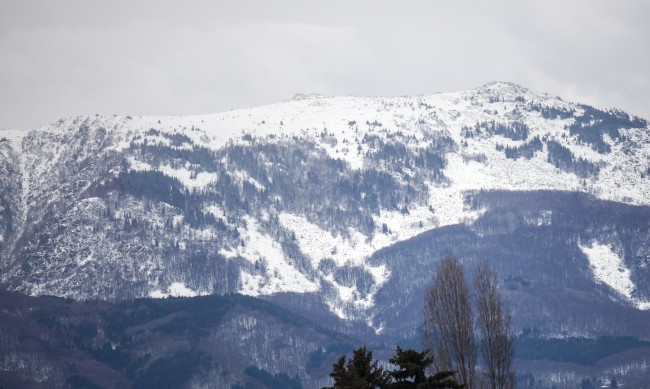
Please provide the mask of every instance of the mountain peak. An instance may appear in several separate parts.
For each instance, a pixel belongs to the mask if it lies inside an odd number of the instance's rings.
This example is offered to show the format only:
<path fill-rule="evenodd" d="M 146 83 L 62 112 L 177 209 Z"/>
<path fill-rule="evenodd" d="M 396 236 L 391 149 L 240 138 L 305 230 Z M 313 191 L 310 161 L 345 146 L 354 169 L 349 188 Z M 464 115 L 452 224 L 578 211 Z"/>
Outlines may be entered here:
<path fill-rule="evenodd" d="M 320 99 L 325 97 L 323 94 L 317 93 L 303 94 L 305 93 L 296 93 L 291 99 L 291 101 L 296 101 L 311 100 Z"/>
<path fill-rule="evenodd" d="M 535 92 L 530 89 L 515 83 L 500 81 L 494 81 L 472 90 L 479 95 L 487 96 L 491 98 L 505 98 L 514 99 L 529 95 L 534 95 L 539 96 L 540 94 Z"/>
<path fill-rule="evenodd" d="M 531 90 L 518 84 L 512 82 L 502 81 L 491 81 L 476 89 L 480 90 L 491 91 L 512 92 L 525 93 Z"/>

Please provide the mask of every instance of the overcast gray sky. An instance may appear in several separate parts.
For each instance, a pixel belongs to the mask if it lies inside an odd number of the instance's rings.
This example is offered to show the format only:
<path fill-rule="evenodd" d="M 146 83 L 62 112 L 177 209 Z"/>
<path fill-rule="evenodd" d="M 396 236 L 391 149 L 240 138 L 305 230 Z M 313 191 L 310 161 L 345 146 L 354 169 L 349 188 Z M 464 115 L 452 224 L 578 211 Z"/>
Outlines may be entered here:
<path fill-rule="evenodd" d="M 208 1 L 116 1 L 64 0 L 58 1 L 0 0 L 0 128 L 30 128 L 67 116 L 99 114 L 143 115 L 209 113 L 284 101 L 297 93 L 322 93 L 328 95 L 411 95 L 473 88 L 493 80 L 510 81 L 571 100 L 606 107 L 617 107 L 650 120 L 650 1 L 431 1 Z"/>

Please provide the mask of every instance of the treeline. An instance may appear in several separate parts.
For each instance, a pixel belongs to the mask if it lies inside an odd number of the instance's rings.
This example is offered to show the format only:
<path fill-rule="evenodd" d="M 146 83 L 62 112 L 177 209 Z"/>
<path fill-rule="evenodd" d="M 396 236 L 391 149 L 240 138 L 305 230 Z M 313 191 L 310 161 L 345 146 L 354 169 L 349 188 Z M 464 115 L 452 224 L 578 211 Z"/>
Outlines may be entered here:
<path fill-rule="evenodd" d="M 507 158 L 512 159 L 517 159 L 522 157 L 527 159 L 531 159 L 535 154 L 537 152 L 543 150 L 543 144 L 539 137 L 535 136 L 534 138 L 520 146 L 504 146 L 500 144 L 496 144 L 496 149 L 500 151 L 503 150 Z"/>
<path fill-rule="evenodd" d="M 608 135 L 611 139 L 622 141 L 623 137 L 620 131 L 621 129 L 636 128 L 643 128 L 647 126 L 647 122 L 641 118 L 635 117 L 630 117 L 627 113 L 617 110 L 605 111 L 586 105 L 579 106 L 584 110 L 584 114 L 576 118 L 574 123 L 568 126 L 571 135 L 576 135 L 580 141 L 589 144 L 594 149 L 601 153 L 609 153 L 611 150 L 611 146 L 605 142 L 604 135 Z"/>
<path fill-rule="evenodd" d="M 513 140 L 525 140 L 528 138 L 529 130 L 528 126 L 522 122 L 516 121 L 512 123 L 502 123 L 494 121 L 487 122 L 478 122 L 472 127 L 464 126 L 461 130 L 461 134 L 466 138 L 472 138 L 482 135 L 480 134 L 495 135 L 500 135 Z"/>
<path fill-rule="evenodd" d="M 527 104 L 527 108 L 530 110 L 539 112 L 543 118 L 551 120 L 560 119 L 567 119 L 572 117 L 576 113 L 572 109 L 568 109 L 552 106 L 543 105 L 539 103 L 531 103 L 533 102 Z"/>
<path fill-rule="evenodd" d="M 399 142 L 377 143 L 378 147 L 368 151 L 370 159 L 376 161 L 377 165 L 358 170 L 352 169 L 341 159 L 331 157 L 312 141 L 297 139 L 291 142 L 251 142 L 247 144 L 231 144 L 218 151 L 213 151 L 193 145 L 180 149 L 172 146 L 143 142 L 131 145 L 137 157 L 155 167 L 164 165 L 189 170 L 193 179 L 201 171 L 212 173 L 216 179 L 199 189 L 187 190 L 181 182 L 158 171 L 130 171 L 128 163 L 124 163 L 125 169 L 112 181 L 104 183 L 100 189 L 104 192 L 114 190 L 154 201 L 164 202 L 180 209 L 193 211 L 185 216 L 197 227 L 212 225 L 219 221 L 200 211 L 204 206 L 217 205 L 227 214 L 237 218 L 242 214 L 252 214 L 257 209 L 272 209 L 299 214 L 309 214 L 322 228 L 346 234 L 350 226 L 368 235 L 377 229 L 372 216 L 383 210 L 405 210 L 406 204 L 424 202 L 428 199 L 424 178 L 435 181 L 445 180 L 443 170 L 446 165 L 445 153 L 453 144 L 453 140 L 444 138 L 434 139 L 425 147 L 412 150 Z M 415 169 L 424 179 L 412 179 L 403 169 Z M 404 172 L 404 181 L 400 180 L 388 171 Z M 173 142 L 188 145 L 188 140 L 181 136 Z M 150 130 L 151 134 L 159 134 L 154 130 Z"/>
<path fill-rule="evenodd" d="M 568 172 L 572 172 L 581 177 L 585 178 L 590 177 L 598 173 L 599 167 L 595 164 L 581 157 L 576 158 L 568 148 L 553 140 L 548 140 L 547 142 L 548 156 L 547 161 L 560 169 Z"/>

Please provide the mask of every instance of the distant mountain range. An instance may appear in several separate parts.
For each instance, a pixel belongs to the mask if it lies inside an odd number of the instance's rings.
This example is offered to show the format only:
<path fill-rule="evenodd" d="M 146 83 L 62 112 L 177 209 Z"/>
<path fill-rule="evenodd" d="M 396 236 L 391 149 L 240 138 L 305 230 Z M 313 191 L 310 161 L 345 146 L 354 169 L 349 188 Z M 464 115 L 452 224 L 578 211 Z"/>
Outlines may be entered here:
<path fill-rule="evenodd" d="M 64 119 L 31 131 L 0 130 L 0 282 L 4 290 L 27 294 L 114 301 L 151 297 L 242 294 L 267 300 L 356 339 L 387 344 L 417 340 L 423 294 L 445 252 L 459 257 L 471 274 L 474 265 L 486 261 L 498 272 L 517 332 L 532 331 L 550 338 L 629 336 L 650 341 L 650 131 L 647 121 L 618 110 L 605 110 L 569 102 L 510 83 L 496 82 L 472 90 L 411 97 L 331 97 L 298 95 L 290 102 L 203 116 L 149 117 L 83 117 Z"/>

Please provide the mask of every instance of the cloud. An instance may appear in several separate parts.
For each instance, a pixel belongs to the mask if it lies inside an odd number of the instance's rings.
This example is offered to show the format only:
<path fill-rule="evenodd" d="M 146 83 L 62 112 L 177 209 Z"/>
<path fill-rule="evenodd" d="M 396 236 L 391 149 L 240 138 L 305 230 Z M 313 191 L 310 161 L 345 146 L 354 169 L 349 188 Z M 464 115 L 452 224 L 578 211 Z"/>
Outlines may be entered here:
<path fill-rule="evenodd" d="M 644 18 L 650 9 L 643 1 L 628 1 L 624 6 L 612 1 L 544 2 L 497 1 L 425 2 L 332 1 L 327 3 L 244 1 L 231 4 L 195 0 L 185 3 L 151 1 L 102 3 L 70 0 L 59 2 L 38 1 L 0 2 L 0 127 L 28 128 L 66 116 L 114 113 L 128 115 L 205 113 L 282 101 L 299 92 L 318 92 L 331 95 L 392 95 L 421 94 L 476 87 L 493 80 L 507 80 L 573 100 L 607 107 L 616 106 L 650 119 L 650 87 L 646 69 L 650 68 L 650 30 Z"/>

